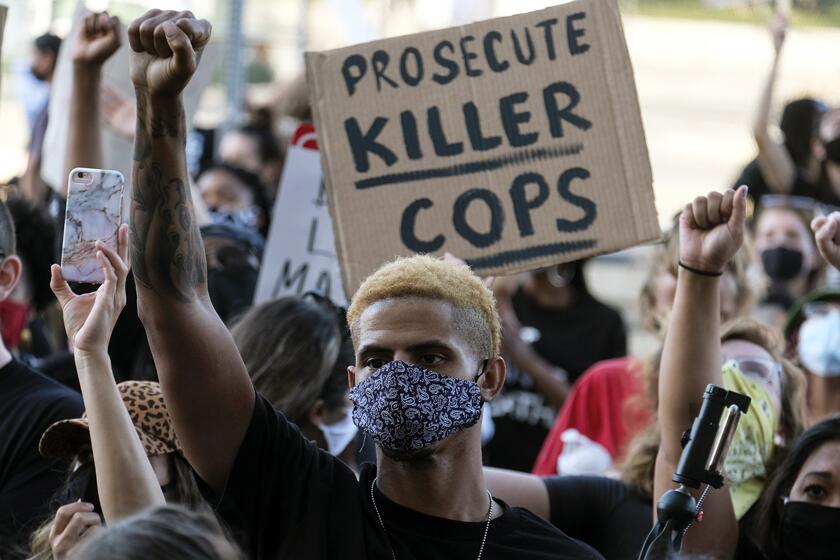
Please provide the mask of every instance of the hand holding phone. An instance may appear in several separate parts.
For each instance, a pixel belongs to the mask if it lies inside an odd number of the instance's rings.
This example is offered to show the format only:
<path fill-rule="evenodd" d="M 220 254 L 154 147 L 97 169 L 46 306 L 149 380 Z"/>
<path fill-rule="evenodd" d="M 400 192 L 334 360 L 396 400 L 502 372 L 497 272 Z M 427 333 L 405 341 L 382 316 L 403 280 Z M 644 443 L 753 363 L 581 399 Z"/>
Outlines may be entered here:
<path fill-rule="evenodd" d="M 61 269 L 64 279 L 71 282 L 104 283 L 104 277 L 102 268 L 96 257 L 95 241 L 100 241 L 116 251 L 117 247 L 117 235 L 122 215 L 122 199 L 125 183 L 124 177 L 119 171 L 81 168 L 75 168 L 70 174 L 68 181 L 68 189 L 61 264 Z"/>

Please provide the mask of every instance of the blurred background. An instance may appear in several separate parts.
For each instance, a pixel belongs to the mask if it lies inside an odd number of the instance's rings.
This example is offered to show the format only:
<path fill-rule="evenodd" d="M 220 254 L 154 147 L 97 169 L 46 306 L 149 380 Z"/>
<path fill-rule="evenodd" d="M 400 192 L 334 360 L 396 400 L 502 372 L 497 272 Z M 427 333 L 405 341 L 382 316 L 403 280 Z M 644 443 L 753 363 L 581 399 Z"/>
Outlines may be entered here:
<path fill-rule="evenodd" d="M 776 2 L 753 0 L 626 0 L 621 3 L 630 55 L 633 63 L 653 169 L 659 221 L 666 226 L 682 203 L 703 192 L 731 187 L 742 167 L 756 155 L 751 123 L 775 53 L 768 27 L 779 9 L 789 14 L 790 26 L 782 55 L 770 121 L 776 123 L 784 102 L 809 95 L 835 107 L 840 99 L 840 0 L 783 0 Z M 234 122 L 243 103 L 273 103 L 303 70 L 302 51 L 327 49 L 384 37 L 422 31 L 539 9 L 559 2 L 536 0 L 213 0 L 121 1 L 91 0 L 85 5 L 92 10 L 107 9 L 127 22 L 151 8 L 188 9 L 214 24 L 212 85 L 204 90 L 194 125 L 210 129 Z M 28 70 L 33 38 L 47 31 L 66 36 L 77 4 L 76 0 L 2 0 L 10 7 L 3 46 L 0 109 L 0 182 L 19 174 L 26 164 L 28 129 L 20 88 L 20 74 Z M 599 296 L 621 308 L 633 333 L 637 317 L 638 289 L 644 280 L 644 247 L 593 261 L 586 276 L 610 274 L 617 281 L 592 283 Z M 631 337 L 631 352 L 638 355 L 645 345 L 644 339 Z"/>

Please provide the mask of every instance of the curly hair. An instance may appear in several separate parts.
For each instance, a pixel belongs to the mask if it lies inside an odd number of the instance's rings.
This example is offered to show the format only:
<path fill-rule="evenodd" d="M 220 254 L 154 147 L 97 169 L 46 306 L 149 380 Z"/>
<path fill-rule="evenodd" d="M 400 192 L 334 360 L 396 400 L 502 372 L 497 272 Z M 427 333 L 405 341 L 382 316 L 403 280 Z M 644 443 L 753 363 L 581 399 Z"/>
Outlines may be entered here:
<path fill-rule="evenodd" d="M 781 409 L 778 430 L 786 442 L 793 442 L 804 431 L 806 420 L 806 378 L 801 370 L 783 355 L 784 343 L 777 333 L 759 321 L 748 318 L 738 318 L 722 326 L 721 343 L 731 340 L 743 340 L 760 346 L 782 365 L 781 396 Z M 661 349 L 649 359 L 640 373 L 645 392 L 627 404 L 631 406 L 648 406 L 655 418 L 650 425 L 635 436 L 628 446 L 628 450 L 620 465 L 621 480 L 634 486 L 645 496 L 652 497 L 655 462 L 660 442 L 660 432 L 656 415 L 658 404 L 658 384 L 661 355 Z M 787 447 L 777 445 L 768 466 L 768 471 L 772 472 L 787 456 Z"/>
<path fill-rule="evenodd" d="M 420 255 L 412 257 L 400 258 L 384 265 L 366 279 L 354 295 L 347 313 L 347 318 L 354 341 L 358 342 L 359 319 L 364 311 L 371 305 L 380 301 L 401 298 L 424 298 L 443 301 L 452 305 L 456 309 L 455 324 L 457 331 L 480 357 L 493 357 L 499 355 L 501 344 L 501 326 L 493 294 L 469 268 L 426 255 Z"/>

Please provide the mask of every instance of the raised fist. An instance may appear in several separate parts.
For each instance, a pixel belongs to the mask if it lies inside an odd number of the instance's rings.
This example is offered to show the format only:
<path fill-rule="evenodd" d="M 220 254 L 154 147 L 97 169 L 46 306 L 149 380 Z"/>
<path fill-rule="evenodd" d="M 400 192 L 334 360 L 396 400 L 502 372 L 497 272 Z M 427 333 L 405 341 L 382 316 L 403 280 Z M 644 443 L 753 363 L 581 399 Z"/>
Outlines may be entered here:
<path fill-rule="evenodd" d="M 121 25 L 119 19 L 111 16 L 106 12 L 89 15 L 85 17 L 78 29 L 73 46 L 72 57 L 75 64 L 101 65 L 121 47 Z"/>
<path fill-rule="evenodd" d="M 742 186 L 736 191 L 729 190 L 724 194 L 714 191 L 705 197 L 698 197 L 684 208 L 680 218 L 680 262 L 691 268 L 710 273 L 720 273 L 741 246 L 743 241 L 746 210 L 747 186 Z"/>
<path fill-rule="evenodd" d="M 811 223 L 811 227 L 815 235 L 816 243 L 820 252 L 827 262 L 836 268 L 840 270 L 840 212 L 835 211 L 827 216 L 815 218 Z"/>
<path fill-rule="evenodd" d="M 190 12 L 150 10 L 128 26 L 128 37 L 132 52 L 130 60 L 131 78 L 136 89 L 153 95 L 176 96 L 182 92 L 196 70 L 202 52 L 210 38 L 211 26 L 206 20 L 199 20 Z"/>

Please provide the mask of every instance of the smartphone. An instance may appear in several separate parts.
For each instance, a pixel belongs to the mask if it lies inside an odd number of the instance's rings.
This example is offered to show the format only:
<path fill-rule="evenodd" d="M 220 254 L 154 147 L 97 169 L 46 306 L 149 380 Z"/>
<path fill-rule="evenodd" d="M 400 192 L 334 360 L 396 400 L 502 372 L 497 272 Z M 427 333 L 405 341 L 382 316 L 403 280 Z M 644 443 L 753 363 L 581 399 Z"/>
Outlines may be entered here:
<path fill-rule="evenodd" d="M 68 184 L 61 265 L 62 273 L 66 281 L 84 283 L 104 283 L 104 274 L 96 257 L 95 241 L 101 241 L 115 249 L 117 245 L 117 234 L 122 218 L 122 201 L 125 184 L 124 176 L 119 171 L 98 169 L 78 168 L 72 170 L 68 178 Z"/>

